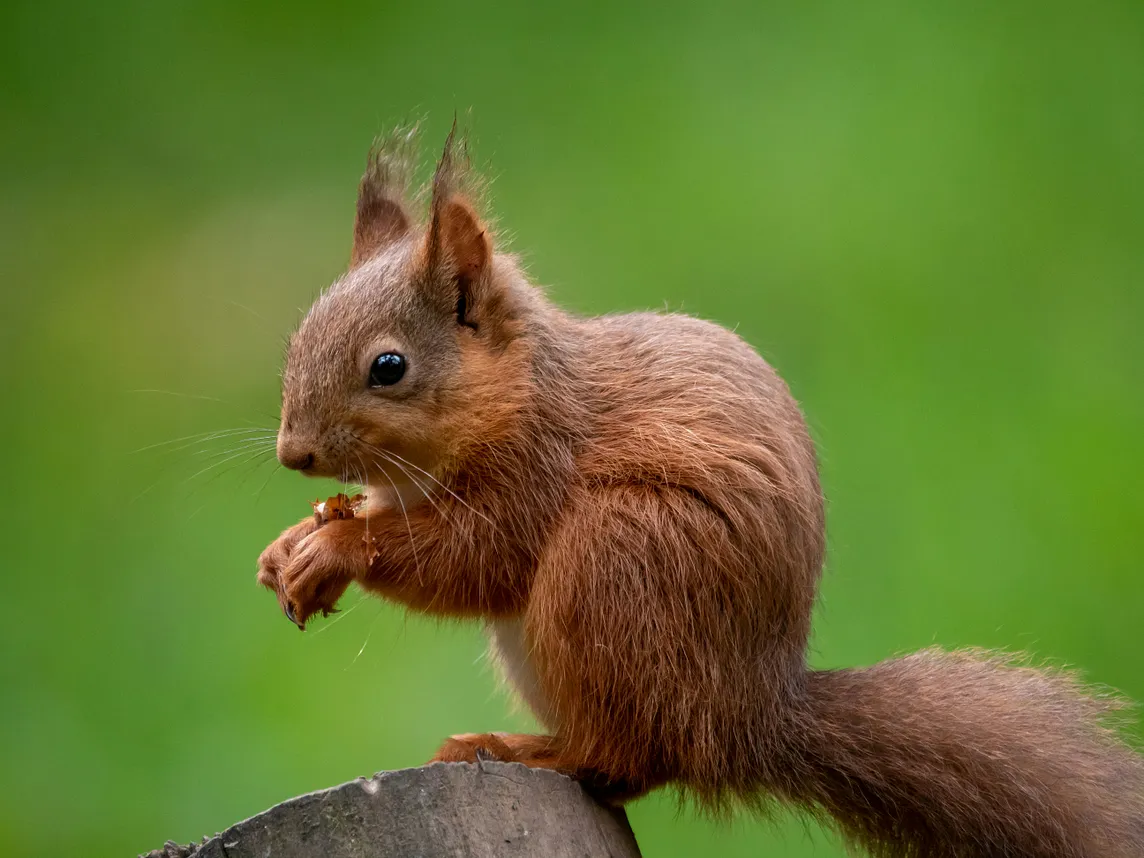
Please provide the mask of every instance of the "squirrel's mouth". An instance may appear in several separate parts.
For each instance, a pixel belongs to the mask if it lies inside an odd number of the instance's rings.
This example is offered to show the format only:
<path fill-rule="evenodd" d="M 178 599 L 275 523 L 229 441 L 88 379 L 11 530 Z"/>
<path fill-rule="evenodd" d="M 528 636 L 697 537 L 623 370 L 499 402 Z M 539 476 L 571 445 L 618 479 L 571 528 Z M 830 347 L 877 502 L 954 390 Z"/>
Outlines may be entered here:
<path fill-rule="evenodd" d="M 323 461 L 312 456 L 301 466 L 282 463 L 308 478 L 325 478 L 340 481 L 348 485 L 364 484 L 364 475 L 360 473 L 353 473 L 347 466 Z"/>

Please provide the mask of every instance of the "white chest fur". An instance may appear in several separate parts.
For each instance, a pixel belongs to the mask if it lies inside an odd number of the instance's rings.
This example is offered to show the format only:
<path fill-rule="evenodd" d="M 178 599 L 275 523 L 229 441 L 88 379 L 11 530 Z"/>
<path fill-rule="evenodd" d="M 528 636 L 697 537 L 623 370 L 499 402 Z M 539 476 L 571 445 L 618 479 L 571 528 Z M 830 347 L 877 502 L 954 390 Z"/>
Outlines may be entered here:
<path fill-rule="evenodd" d="M 421 484 L 406 481 L 396 482 L 385 484 L 372 484 L 366 487 L 367 509 L 373 511 L 378 511 L 390 509 L 407 510 L 426 498 L 426 492 Z"/>
<path fill-rule="evenodd" d="M 487 626 L 490 643 L 490 654 L 493 661 L 498 665 L 504 680 L 528 707 L 540 723 L 550 730 L 556 730 L 555 716 L 540 684 L 537 672 L 531 658 L 531 647 L 527 641 L 522 619 L 490 621 Z"/>

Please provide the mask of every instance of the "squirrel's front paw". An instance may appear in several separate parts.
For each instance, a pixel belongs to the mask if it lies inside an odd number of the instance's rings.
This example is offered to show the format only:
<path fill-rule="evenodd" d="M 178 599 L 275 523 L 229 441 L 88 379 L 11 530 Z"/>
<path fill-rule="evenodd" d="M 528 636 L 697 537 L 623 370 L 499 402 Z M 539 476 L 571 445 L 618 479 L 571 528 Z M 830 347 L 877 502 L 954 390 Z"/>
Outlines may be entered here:
<path fill-rule="evenodd" d="M 318 613 L 325 616 L 336 610 L 335 605 L 355 577 L 361 570 L 364 541 L 356 531 L 360 529 L 354 520 L 329 522 L 298 542 L 287 562 L 277 575 L 277 590 L 285 615 L 303 629 L 308 619 Z"/>
<path fill-rule="evenodd" d="M 257 579 L 259 584 L 266 587 L 276 594 L 281 608 L 291 620 L 295 621 L 288 611 L 280 575 L 289 563 L 297 547 L 301 541 L 315 532 L 320 525 L 314 516 L 310 516 L 297 524 L 287 529 L 263 551 L 258 560 L 258 568 Z"/>

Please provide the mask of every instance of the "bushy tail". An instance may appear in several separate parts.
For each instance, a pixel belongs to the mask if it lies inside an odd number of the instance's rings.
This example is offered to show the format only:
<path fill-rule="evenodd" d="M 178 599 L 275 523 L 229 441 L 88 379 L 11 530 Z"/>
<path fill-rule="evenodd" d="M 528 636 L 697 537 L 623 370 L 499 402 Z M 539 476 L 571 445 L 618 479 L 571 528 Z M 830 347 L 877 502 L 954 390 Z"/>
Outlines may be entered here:
<path fill-rule="evenodd" d="M 1139 858 L 1144 855 L 1144 761 L 1118 737 L 1108 717 L 1118 702 L 1088 695 L 1070 675 L 1015 665 L 1009 658 L 986 653 L 925 651 L 868 668 L 811 673 L 805 706 L 791 731 L 783 764 L 789 773 L 776 785 L 788 799 L 832 819 L 845 835 L 880 858 Z"/>

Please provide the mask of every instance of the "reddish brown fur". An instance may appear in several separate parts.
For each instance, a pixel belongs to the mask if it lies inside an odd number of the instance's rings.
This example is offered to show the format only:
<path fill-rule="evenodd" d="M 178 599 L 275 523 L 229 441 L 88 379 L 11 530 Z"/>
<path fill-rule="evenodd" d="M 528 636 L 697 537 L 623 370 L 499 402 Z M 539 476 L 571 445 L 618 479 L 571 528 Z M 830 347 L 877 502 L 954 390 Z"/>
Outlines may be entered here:
<path fill-rule="evenodd" d="M 1144 855 L 1144 766 L 1105 723 L 1111 704 L 1085 694 L 1070 677 L 1014 665 L 992 654 L 927 651 L 862 670 L 811 672 L 804 658 L 824 549 L 824 516 L 814 451 L 798 407 L 780 378 L 747 344 L 723 328 L 683 316 L 643 314 L 578 320 L 556 309 L 527 281 L 511 256 L 497 253 L 464 190 L 464 164 L 450 141 L 434 179 L 427 229 L 414 230 L 391 165 L 405 162 L 383 147 L 363 181 L 351 271 L 318 300 L 293 340 L 285 371 L 280 454 L 292 461 L 312 452 L 310 472 L 365 482 L 372 498 L 369 514 L 315 528 L 312 517 L 284 534 L 260 559 L 260 578 L 301 621 L 334 604 L 350 582 L 430 614 L 521 623 L 534 707 L 551 736 L 467 735 L 447 740 L 437 759 L 468 760 L 489 756 L 560 769 L 618 800 L 671 782 L 716 809 L 736 799 L 758 806 L 773 798 L 831 819 L 845 835 L 880 856 L 1067 858 Z M 411 374 L 391 390 L 365 387 L 371 357 L 393 347 L 407 355 Z"/>

